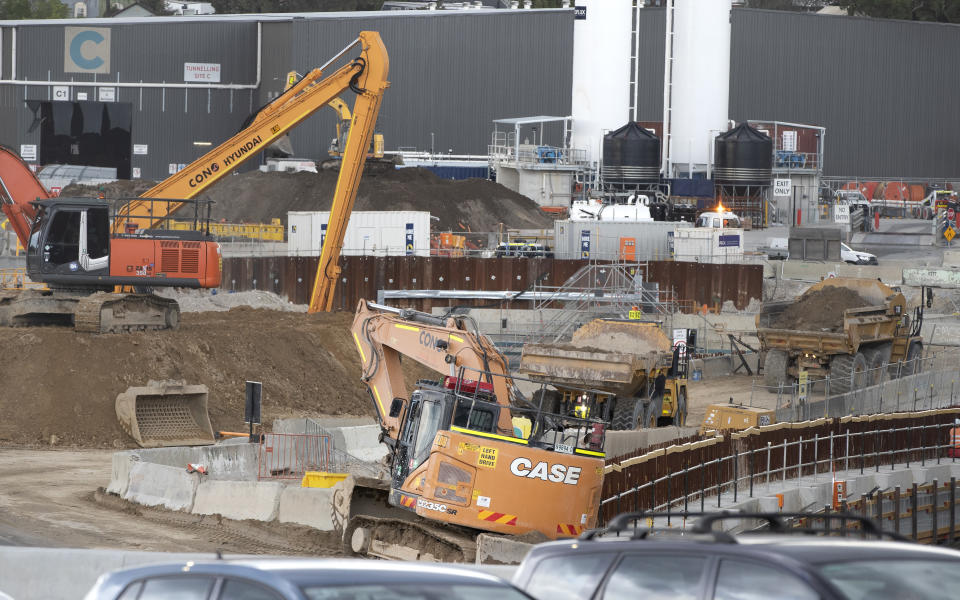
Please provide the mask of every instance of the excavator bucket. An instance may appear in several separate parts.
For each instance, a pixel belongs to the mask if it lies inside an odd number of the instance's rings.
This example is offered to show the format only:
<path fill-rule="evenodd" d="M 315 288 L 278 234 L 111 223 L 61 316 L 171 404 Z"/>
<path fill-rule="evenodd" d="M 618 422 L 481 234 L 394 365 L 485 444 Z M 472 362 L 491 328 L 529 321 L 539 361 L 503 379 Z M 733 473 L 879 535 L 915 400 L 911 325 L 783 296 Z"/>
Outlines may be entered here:
<path fill-rule="evenodd" d="M 214 435 L 208 412 L 208 388 L 203 385 L 187 385 L 183 382 L 166 381 L 162 382 L 150 381 L 146 387 L 131 387 L 117 396 L 116 403 L 117 416 L 123 429 L 142 447 L 183 446 L 214 444 Z"/>

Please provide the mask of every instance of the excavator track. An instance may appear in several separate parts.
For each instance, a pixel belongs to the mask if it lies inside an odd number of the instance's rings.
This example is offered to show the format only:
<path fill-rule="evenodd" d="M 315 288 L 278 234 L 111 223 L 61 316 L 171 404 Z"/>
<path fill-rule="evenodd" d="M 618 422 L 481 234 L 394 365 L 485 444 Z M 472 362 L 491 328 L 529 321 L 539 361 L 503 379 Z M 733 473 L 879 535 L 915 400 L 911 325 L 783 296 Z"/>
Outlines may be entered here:
<path fill-rule="evenodd" d="M 349 554 L 392 560 L 465 563 L 474 563 L 476 555 L 476 537 L 449 527 L 433 524 L 420 519 L 414 521 L 366 516 L 356 516 L 351 519 L 344 533 L 343 543 L 345 552 Z"/>
<path fill-rule="evenodd" d="M 150 294 L 122 294 L 99 292 L 79 300 L 74 315 L 74 326 L 77 331 L 93 333 L 108 333 L 143 330 L 175 329 L 179 326 L 180 316 L 179 306 L 176 301 Z"/>

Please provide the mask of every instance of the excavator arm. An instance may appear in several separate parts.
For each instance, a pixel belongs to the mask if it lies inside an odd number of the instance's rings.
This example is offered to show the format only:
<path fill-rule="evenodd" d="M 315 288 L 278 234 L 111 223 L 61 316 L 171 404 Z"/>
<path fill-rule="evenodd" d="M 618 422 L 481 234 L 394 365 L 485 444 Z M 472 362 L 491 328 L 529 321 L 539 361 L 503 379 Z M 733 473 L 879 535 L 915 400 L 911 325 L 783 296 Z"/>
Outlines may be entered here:
<path fill-rule="evenodd" d="M 160 198 L 191 199 L 273 142 L 349 88 L 358 94 L 354 110 L 355 122 L 371 118 L 375 122 L 382 95 L 387 86 L 388 56 L 378 32 L 362 31 L 358 38 L 320 68 L 313 70 L 259 112 L 248 126 L 174 175 L 161 182 L 143 194 L 141 198 Z M 148 200 L 130 202 L 113 225 L 116 232 L 122 230 L 128 222 L 136 223 L 137 228 L 153 228 L 180 207 L 180 203 L 162 203 L 162 210 Z M 334 206 L 342 195 L 350 195 L 348 204 L 351 209 L 360 172 L 353 174 L 351 169 L 341 169 Z M 324 78 L 324 70 L 359 44 L 361 55 Z M 355 138 L 366 137 L 364 149 L 369 145 L 373 126 L 357 126 Z"/>
<path fill-rule="evenodd" d="M 461 319 L 438 317 L 421 312 L 384 306 L 360 300 L 351 330 L 362 361 L 362 379 L 369 389 L 386 436 L 394 440 L 399 437 L 401 420 L 406 410 L 410 395 L 404 383 L 401 367 L 401 356 L 409 357 L 441 374 L 457 377 L 462 371 L 464 379 L 485 378 L 492 385 L 498 403 L 505 407 L 510 407 L 510 389 L 513 384 L 504 358 L 487 337 L 477 332 L 467 330 Z M 501 410 L 498 428 L 504 435 L 513 435 L 510 410 Z"/>
<path fill-rule="evenodd" d="M 49 199 L 51 196 L 26 163 L 12 150 L 4 146 L 0 146 L 0 202 L 2 202 L 2 209 L 21 244 L 25 249 L 28 245 L 31 228 L 37 216 L 37 209 L 30 203 L 39 199 Z"/>

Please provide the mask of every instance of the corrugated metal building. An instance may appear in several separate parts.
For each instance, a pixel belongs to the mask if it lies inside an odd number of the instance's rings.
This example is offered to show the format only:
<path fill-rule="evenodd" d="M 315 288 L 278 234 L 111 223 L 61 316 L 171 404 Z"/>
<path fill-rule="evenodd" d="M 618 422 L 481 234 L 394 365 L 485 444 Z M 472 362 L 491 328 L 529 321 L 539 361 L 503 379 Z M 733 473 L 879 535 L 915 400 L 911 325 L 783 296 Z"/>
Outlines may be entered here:
<path fill-rule="evenodd" d="M 18 149 L 22 144 L 38 146 L 37 162 L 62 162 L 78 153 L 109 154 L 122 178 L 139 170 L 141 178 L 163 179 L 176 164 L 190 162 L 207 148 L 193 142 L 221 142 L 237 131 L 250 113 L 282 90 L 288 70 L 306 71 L 324 62 L 364 29 L 380 30 L 391 57 L 390 85 L 377 129 L 385 135 L 387 147 L 485 154 L 494 118 L 571 113 L 573 10 L 394 11 L 383 13 L 325 13 L 141 19 L 0 22 L 0 142 Z M 960 26 L 735 8 L 732 12 L 730 116 L 736 120 L 755 119 L 807 123 L 826 127 L 824 174 L 867 177 L 892 176 L 960 179 L 960 162 L 956 161 L 960 128 L 953 100 L 960 96 L 960 81 L 952 70 L 960 51 Z M 638 10 L 636 28 L 639 33 L 636 120 L 661 121 L 663 101 L 664 10 L 656 7 Z M 109 69 L 100 74 L 65 72 L 67 27 L 109 31 Z M 291 134 L 296 155 L 322 157 L 334 133 L 334 111 L 320 111 Z M 220 84 L 183 89 L 186 62 L 220 65 Z M 131 87 L 115 87 L 114 101 L 107 109 L 87 103 L 99 101 L 98 83 L 118 82 Z M 86 93 L 86 103 L 53 102 L 65 90 L 49 85 L 23 85 L 22 81 L 71 83 L 67 101 Z M 98 47 L 87 42 L 80 59 L 95 60 Z"/>
<path fill-rule="evenodd" d="M 735 8 L 732 12 L 731 69 L 729 107 L 732 120 L 775 120 L 825 126 L 824 174 L 867 177 L 898 177 L 960 178 L 960 122 L 953 99 L 960 96 L 960 82 L 955 67 L 960 51 L 960 26 L 940 24 Z M 663 116 L 663 70 L 665 17 L 663 8 L 647 8 L 639 11 L 639 91 L 637 121 L 661 121 Z"/>
<path fill-rule="evenodd" d="M 390 55 L 390 86 L 381 109 L 378 127 L 390 149 L 403 147 L 459 153 L 486 153 L 493 119 L 532 114 L 570 114 L 573 22 L 572 10 L 472 10 L 297 14 L 69 21 L 0 21 L 0 143 L 19 149 L 21 145 L 37 145 L 39 163 L 66 162 L 71 158 L 96 156 L 118 161 L 119 177 L 164 178 L 177 164 L 188 163 L 210 148 L 194 142 L 218 143 L 229 138 L 255 109 L 282 91 L 288 70 L 305 72 L 322 64 L 354 39 L 360 30 L 379 30 Z M 322 157 L 335 134 L 333 110 L 321 111 L 297 127 L 290 137 L 296 155 Z M 219 66 L 219 83 L 185 83 L 185 62 Z M 77 29 L 87 31 L 75 44 Z"/>

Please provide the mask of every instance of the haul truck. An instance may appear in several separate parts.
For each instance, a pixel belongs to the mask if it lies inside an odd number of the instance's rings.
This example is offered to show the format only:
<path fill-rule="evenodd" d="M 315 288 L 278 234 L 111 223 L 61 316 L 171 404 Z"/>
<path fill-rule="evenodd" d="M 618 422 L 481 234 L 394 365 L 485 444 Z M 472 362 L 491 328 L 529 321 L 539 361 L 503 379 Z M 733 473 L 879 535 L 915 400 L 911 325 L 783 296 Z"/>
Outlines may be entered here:
<path fill-rule="evenodd" d="M 385 558 L 472 562 L 475 554 L 477 534 L 485 532 L 518 536 L 535 530 L 550 539 L 574 536 L 595 525 L 603 476 L 605 423 L 595 419 L 580 419 L 549 414 L 521 397 L 507 371 L 506 361 L 489 340 L 478 332 L 467 317 L 439 317 L 416 311 L 392 308 L 361 300 L 351 329 L 362 362 L 362 379 L 369 390 L 381 429 L 381 440 L 388 448 L 389 480 L 350 478 L 334 487 L 334 516 L 348 552 Z M 405 387 L 400 363 L 401 357 L 413 359 L 444 376 L 439 382 L 420 381 L 412 391 Z"/>
<path fill-rule="evenodd" d="M 550 385 L 556 389 L 543 391 L 545 402 L 556 412 L 576 412 L 578 403 L 586 408 L 585 412 L 610 421 L 612 429 L 630 429 L 668 425 L 685 426 L 687 413 L 687 355 L 679 348 L 673 349 L 670 341 L 657 324 L 629 320 L 595 319 L 574 332 L 571 342 L 563 344 L 524 344 L 519 371 L 537 382 Z M 578 387 L 590 388 L 586 393 L 579 391 Z"/>
<path fill-rule="evenodd" d="M 877 382 L 882 364 L 890 364 L 890 376 L 910 375 L 919 370 L 923 349 L 920 333 L 923 317 L 922 305 L 915 308 L 911 320 L 904 296 L 878 280 L 857 278 L 828 278 L 810 287 L 795 302 L 800 302 L 810 294 L 833 287 L 849 289 L 857 293 L 869 306 L 845 310 L 838 318 L 843 327 L 837 331 L 811 331 L 784 327 L 778 324 L 781 315 L 793 302 L 766 302 L 756 318 L 757 332 L 764 358 L 763 364 L 765 384 L 774 387 L 782 383 L 793 385 L 802 370 L 819 377 L 830 376 L 830 392 L 840 394 Z"/>

